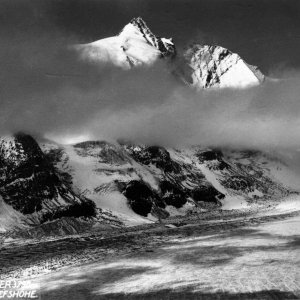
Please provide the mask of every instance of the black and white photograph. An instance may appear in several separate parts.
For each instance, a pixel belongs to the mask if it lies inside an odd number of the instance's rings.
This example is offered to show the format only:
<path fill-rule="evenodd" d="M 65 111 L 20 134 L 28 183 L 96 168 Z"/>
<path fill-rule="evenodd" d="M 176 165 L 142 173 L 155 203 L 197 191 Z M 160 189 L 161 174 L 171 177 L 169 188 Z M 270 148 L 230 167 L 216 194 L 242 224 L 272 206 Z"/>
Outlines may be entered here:
<path fill-rule="evenodd" d="M 77 300 L 106 300 L 115 299 L 138 300 L 273 300 L 300 299 L 300 0 L 0 0 L 0 299 Z"/>

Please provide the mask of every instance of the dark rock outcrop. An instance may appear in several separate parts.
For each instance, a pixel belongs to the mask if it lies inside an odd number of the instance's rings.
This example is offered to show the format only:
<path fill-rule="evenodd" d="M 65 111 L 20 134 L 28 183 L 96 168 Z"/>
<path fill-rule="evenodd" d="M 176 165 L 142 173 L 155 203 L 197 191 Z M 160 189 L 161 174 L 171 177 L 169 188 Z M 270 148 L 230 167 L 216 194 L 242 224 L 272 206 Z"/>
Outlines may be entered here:
<path fill-rule="evenodd" d="M 216 190 L 213 186 L 209 185 L 205 186 L 206 185 L 202 185 L 193 190 L 191 193 L 192 198 L 197 202 L 201 201 L 208 202 L 219 203 L 219 200 L 224 198 L 226 196 L 225 195 Z"/>
<path fill-rule="evenodd" d="M 170 154 L 165 148 L 158 146 L 147 146 L 149 147 L 144 147 L 137 150 L 133 147 L 129 148 L 129 152 L 134 159 L 141 163 L 145 165 L 149 165 L 152 164 L 156 166 L 158 168 L 165 172 L 172 173 L 179 173 L 181 169 L 179 165 L 174 161 L 171 159 Z"/>
<path fill-rule="evenodd" d="M 187 192 L 182 190 L 178 186 L 173 183 L 169 181 L 163 181 L 160 183 L 160 187 L 162 195 L 162 199 L 166 204 L 167 205 L 171 205 L 177 208 L 179 208 L 183 206 L 187 201 Z"/>
<path fill-rule="evenodd" d="M 54 168 L 50 158 L 54 156 L 48 156 L 43 153 L 38 144 L 30 135 L 19 133 L 12 137 L 0 140 L 0 194 L 5 202 L 13 208 L 25 215 L 35 214 L 35 217 L 41 222 L 65 216 L 94 216 L 95 212 L 94 205 L 87 199 L 76 194 L 72 189 L 70 185 L 70 177 L 67 177 Z"/>
<path fill-rule="evenodd" d="M 138 181 L 130 181 L 126 186 L 123 192 L 124 196 L 125 195 L 129 202 L 130 207 L 138 214 L 146 217 L 151 211 L 153 206 L 153 203 L 157 202 L 158 198 L 148 186 L 142 182 Z"/>

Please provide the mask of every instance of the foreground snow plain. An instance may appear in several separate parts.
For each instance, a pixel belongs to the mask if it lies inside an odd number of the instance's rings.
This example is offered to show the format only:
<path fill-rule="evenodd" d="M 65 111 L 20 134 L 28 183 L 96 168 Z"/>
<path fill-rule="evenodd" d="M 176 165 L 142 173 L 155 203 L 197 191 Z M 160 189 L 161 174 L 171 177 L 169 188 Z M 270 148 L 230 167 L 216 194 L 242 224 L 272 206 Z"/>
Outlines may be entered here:
<path fill-rule="evenodd" d="M 94 261 L 71 266 L 41 274 L 27 281 L 26 286 L 37 287 L 41 299 L 300 299 L 300 257 L 299 253 L 300 199 L 298 195 L 287 199 L 269 211 L 258 213 L 251 216 L 238 214 L 234 217 L 215 220 L 209 220 L 200 224 L 188 224 L 181 227 L 168 228 L 164 230 L 160 227 L 149 229 L 138 233 L 138 238 L 131 240 L 128 234 L 126 242 L 121 242 L 123 236 L 119 235 L 113 245 L 120 243 L 121 251 L 116 251 L 115 246 L 105 248 L 106 256 L 101 256 L 99 249 L 93 253 Z M 129 251 L 123 251 L 127 246 Z"/>

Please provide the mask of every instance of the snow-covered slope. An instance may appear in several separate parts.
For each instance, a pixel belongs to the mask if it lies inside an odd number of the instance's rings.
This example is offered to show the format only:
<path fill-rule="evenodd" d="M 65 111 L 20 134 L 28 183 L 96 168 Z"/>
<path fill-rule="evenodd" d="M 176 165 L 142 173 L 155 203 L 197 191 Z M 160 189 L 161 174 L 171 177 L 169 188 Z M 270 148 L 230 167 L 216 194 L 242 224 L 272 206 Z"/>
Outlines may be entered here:
<path fill-rule="evenodd" d="M 132 171 L 132 166 L 134 163 L 131 159 L 119 146 L 101 141 L 92 141 L 77 144 L 64 146 L 51 143 L 42 143 L 41 146 L 46 153 L 52 152 L 52 155 L 57 155 L 56 167 L 63 172 L 69 174 L 71 177 L 73 188 L 77 193 L 93 201 L 101 212 L 112 212 L 118 219 L 126 224 L 147 223 L 150 221 L 134 213 L 128 205 L 126 197 L 120 193 L 116 181 L 125 182 L 132 180 L 139 180 L 139 175 Z"/>
<path fill-rule="evenodd" d="M 279 169 L 285 167 L 280 161 L 276 161 L 261 152 L 239 151 L 222 151 L 195 147 L 188 149 L 166 149 L 162 147 L 154 146 L 136 145 L 128 143 L 109 143 L 102 141 L 90 141 L 68 146 L 49 144 L 40 144 L 46 154 L 51 148 L 63 154 L 63 159 L 55 165 L 62 171 L 71 175 L 74 190 L 85 197 L 94 201 L 97 207 L 110 212 L 128 224 L 144 223 L 149 220 L 165 218 L 171 215 L 182 213 L 202 207 L 206 209 L 220 207 L 227 209 L 238 208 L 245 208 L 249 204 L 270 199 L 278 199 L 294 191 L 278 180 L 271 172 L 273 168 Z"/>
<path fill-rule="evenodd" d="M 139 17 L 131 20 L 131 22 L 125 26 L 119 34 L 119 35 L 98 40 L 88 44 L 79 44 L 72 47 L 78 52 L 81 59 L 96 64 L 110 63 L 117 66 L 125 69 L 129 69 L 132 67 L 142 65 L 152 65 L 158 58 L 176 55 L 175 54 L 175 46 L 171 40 L 173 39 L 161 38 L 153 34 L 142 19 Z"/>
<path fill-rule="evenodd" d="M 185 71 L 183 77 L 186 82 L 197 88 L 243 88 L 258 85 L 264 80 L 264 75 L 259 71 L 257 67 L 247 64 L 239 55 L 219 46 L 202 45 L 196 44 L 186 50 L 184 54 L 185 62 L 189 66 L 184 68 Z"/>
<path fill-rule="evenodd" d="M 167 149 L 157 146 L 136 145 L 128 142 L 109 143 L 104 141 L 89 141 L 71 145 L 62 145 L 49 141 L 40 141 L 39 145 L 31 136 L 19 134 L 1 139 L 0 148 L 0 231 L 43 224 L 42 230 L 43 234 L 48 231 L 73 232 L 81 228 L 79 221 L 90 226 L 103 225 L 112 227 L 147 223 L 177 215 L 183 215 L 191 212 L 196 213 L 204 209 L 229 209 L 246 208 L 254 203 L 261 204 L 270 199 L 279 199 L 296 191 L 279 180 L 277 174 L 280 169 L 288 175 L 288 170 L 280 161 L 260 152 L 219 150 L 194 147 L 183 149 Z"/>
<path fill-rule="evenodd" d="M 23 221 L 25 218 L 23 214 L 15 210 L 9 205 L 5 203 L 1 196 L 0 197 L 0 233 L 8 231 L 13 228 L 17 225 L 19 227 L 25 227 L 25 224 L 24 226 L 22 225 Z"/>

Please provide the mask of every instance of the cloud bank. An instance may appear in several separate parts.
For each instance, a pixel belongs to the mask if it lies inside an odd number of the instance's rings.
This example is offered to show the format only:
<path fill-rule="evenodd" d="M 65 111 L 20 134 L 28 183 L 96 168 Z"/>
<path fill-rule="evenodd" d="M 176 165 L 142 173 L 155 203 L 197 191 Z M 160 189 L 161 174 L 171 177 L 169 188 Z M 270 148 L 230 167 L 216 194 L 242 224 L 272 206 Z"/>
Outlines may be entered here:
<path fill-rule="evenodd" d="M 160 89 L 160 81 L 147 82 L 146 88 L 141 84 L 140 89 L 147 95 L 132 105 L 131 99 L 126 98 L 126 105 L 122 108 L 107 108 L 99 112 L 94 120 L 89 123 L 93 136 L 98 137 L 101 130 L 105 137 L 122 137 L 147 143 L 152 143 L 175 146 L 190 144 L 200 144 L 206 146 L 222 146 L 248 148 L 298 148 L 300 144 L 300 76 L 276 82 L 267 82 L 262 86 L 245 90 L 235 90 L 203 91 L 199 92 L 193 91 L 186 87 L 171 86 L 166 93 L 162 93 L 164 98 L 154 92 Z M 152 91 L 148 93 L 147 84 L 152 85 Z"/>
<path fill-rule="evenodd" d="M 200 144 L 204 146 L 227 146 L 253 148 L 300 148 L 300 76 L 298 70 L 275 70 L 276 75 L 284 75 L 279 81 L 268 81 L 261 86 L 244 90 L 224 90 L 196 91 L 182 84 L 170 71 L 168 64 L 162 61 L 151 68 L 123 71 L 108 65 L 97 67 L 79 61 L 74 53 L 66 49 L 64 39 L 60 45 L 56 36 L 55 42 L 39 41 L 38 45 L 31 42 L 24 48 L 28 51 L 12 51 L 12 49 L 2 49 L 1 57 L 6 56 L 6 63 L 0 72 L 3 87 L 0 108 L 0 122 L 2 133 L 21 130 L 49 136 L 66 143 L 76 137 L 99 139 L 112 139 L 123 138 L 145 143 L 172 146 L 192 144 Z"/>

